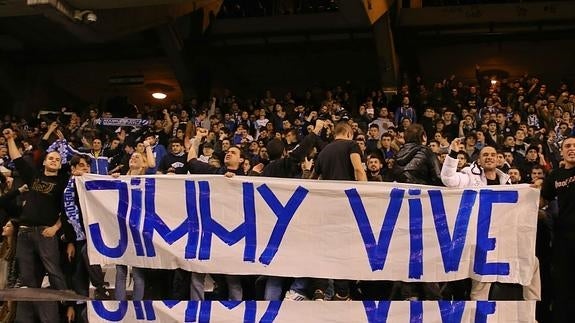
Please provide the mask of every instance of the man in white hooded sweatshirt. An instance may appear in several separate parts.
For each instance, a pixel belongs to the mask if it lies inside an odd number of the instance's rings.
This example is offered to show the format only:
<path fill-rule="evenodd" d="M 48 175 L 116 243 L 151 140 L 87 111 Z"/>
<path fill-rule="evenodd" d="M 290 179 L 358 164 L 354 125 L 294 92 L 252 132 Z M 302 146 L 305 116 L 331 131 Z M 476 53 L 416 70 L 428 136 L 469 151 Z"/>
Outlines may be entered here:
<path fill-rule="evenodd" d="M 451 142 L 449 154 L 445 159 L 441 172 L 441 179 L 444 185 L 448 187 L 464 188 L 469 187 L 483 187 L 489 185 L 503 185 L 510 184 L 509 176 L 497 168 L 497 153 L 496 149 L 490 146 L 486 146 L 481 149 L 477 161 L 457 172 L 457 166 L 458 162 L 457 155 L 460 149 L 460 139 L 458 138 Z M 473 280 L 470 295 L 471 300 L 540 300 L 540 287 L 539 270 L 537 266 L 530 286 L 522 286 L 517 284 L 489 283 L 484 283 Z"/>

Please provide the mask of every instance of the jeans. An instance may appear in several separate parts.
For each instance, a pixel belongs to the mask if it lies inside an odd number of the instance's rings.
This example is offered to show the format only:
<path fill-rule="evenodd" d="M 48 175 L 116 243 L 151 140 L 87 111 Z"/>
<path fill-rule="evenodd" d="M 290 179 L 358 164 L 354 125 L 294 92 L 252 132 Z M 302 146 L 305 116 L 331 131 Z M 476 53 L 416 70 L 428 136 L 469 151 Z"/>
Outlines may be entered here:
<path fill-rule="evenodd" d="M 307 278 L 295 278 L 293 282 L 290 287 L 290 290 L 294 291 L 302 295 L 306 295 L 307 293 L 308 283 L 309 279 Z"/>
<path fill-rule="evenodd" d="M 33 288 L 40 288 L 44 274 L 44 269 L 48 274 L 51 288 L 61 290 L 66 290 L 67 286 L 65 278 L 60 265 L 60 254 L 58 245 L 58 241 L 56 237 L 47 238 L 42 236 L 42 231 L 48 227 L 44 226 L 29 227 L 21 226 L 18 234 L 16 254 L 20 271 L 22 285 Z"/>
<path fill-rule="evenodd" d="M 274 301 L 281 300 L 281 296 L 283 291 L 283 282 L 285 278 L 282 277 L 268 276 L 266 282 L 264 299 L 267 301 Z"/>
<path fill-rule="evenodd" d="M 74 243 L 77 251 L 75 259 L 75 271 L 73 279 L 73 288 L 75 292 L 81 295 L 88 296 L 89 281 L 93 286 L 98 287 L 104 286 L 104 275 L 100 265 L 90 265 L 87 252 L 87 245 L 85 240 Z"/>
<path fill-rule="evenodd" d="M 23 301 L 17 303 L 17 311 L 16 316 L 14 322 L 19 323 L 23 323 L 38 322 L 47 323 L 60 322 L 60 319 L 58 302 L 50 301 L 37 301 L 31 302 L 27 301 Z"/>
<path fill-rule="evenodd" d="M 123 265 L 116 265 L 115 292 L 115 296 L 116 300 L 126 300 L 126 292 L 127 266 Z M 132 274 L 134 282 L 133 289 L 133 300 L 142 300 L 144 296 L 145 283 L 144 276 L 144 272 L 142 268 L 132 267 Z"/>
<path fill-rule="evenodd" d="M 282 300 L 283 287 L 284 277 L 268 276 L 266 282 L 264 299 L 268 301 Z M 307 286 L 308 278 L 295 278 L 290 286 L 290 290 L 297 292 L 298 294 L 306 296 L 307 294 Z"/>
<path fill-rule="evenodd" d="M 332 280 L 328 279 L 314 278 L 311 283 L 314 291 L 319 290 L 323 292 L 326 299 L 330 299 L 333 296 L 337 295 L 341 297 L 349 297 L 350 293 L 350 280 Z M 333 289 L 331 288 L 333 285 Z"/>
<path fill-rule="evenodd" d="M 552 263 L 552 271 L 551 271 L 553 283 L 554 293 L 553 305 L 552 310 L 554 323 L 571 322 L 575 314 L 575 293 L 573 292 L 575 288 L 575 277 L 573 274 L 573 270 L 575 263 L 573 256 L 575 252 L 575 241 L 556 236 L 553 242 Z"/>
<path fill-rule="evenodd" d="M 191 272 L 190 293 L 190 300 L 202 301 L 205 299 L 204 292 L 204 287 L 205 273 L 199 273 Z M 243 297 L 243 290 L 241 284 L 241 276 L 235 275 L 224 275 L 228 289 L 228 300 L 237 301 L 242 301 Z"/>

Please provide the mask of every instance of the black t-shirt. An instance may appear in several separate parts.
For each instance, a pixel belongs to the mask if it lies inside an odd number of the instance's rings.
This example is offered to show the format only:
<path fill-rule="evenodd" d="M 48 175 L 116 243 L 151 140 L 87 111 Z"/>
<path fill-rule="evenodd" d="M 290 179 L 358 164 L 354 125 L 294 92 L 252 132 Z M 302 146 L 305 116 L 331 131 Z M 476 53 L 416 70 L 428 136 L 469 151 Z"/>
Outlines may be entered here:
<path fill-rule="evenodd" d="M 187 174 L 188 172 L 187 154 L 184 153 L 179 155 L 175 155 L 169 152 L 162 160 L 159 165 L 158 170 L 165 174 L 167 173 L 170 168 L 174 169 L 175 174 Z"/>
<path fill-rule="evenodd" d="M 62 210 L 61 206 L 62 196 L 68 180 L 68 175 L 63 175 L 61 170 L 57 176 L 47 176 L 42 172 L 37 171 L 21 158 L 16 158 L 14 162 L 24 182 L 28 185 L 29 191 L 25 196 L 25 200 L 20 219 L 20 224 L 28 226 L 51 226 L 56 223 Z"/>
<path fill-rule="evenodd" d="M 357 143 L 351 140 L 336 140 L 329 144 L 320 152 L 315 165 L 315 173 L 321 176 L 321 179 L 328 180 L 348 180 L 353 181 L 355 178 L 354 169 L 349 156 L 354 153 L 361 155 L 361 151 Z"/>
<path fill-rule="evenodd" d="M 556 236 L 573 240 L 575 240 L 575 168 L 568 169 L 562 168 L 558 168 L 553 171 L 545 178 L 541 193 L 542 196 L 545 200 L 550 201 L 557 197 L 559 209 L 559 214 L 554 226 L 555 230 Z"/>
<path fill-rule="evenodd" d="M 497 177 L 493 180 L 489 179 L 487 179 L 487 185 L 498 185 L 502 184 L 500 182 L 499 176 L 495 176 Z"/>
<path fill-rule="evenodd" d="M 231 172 L 235 174 L 241 176 L 246 175 L 241 167 L 236 170 L 232 170 L 228 169 L 225 165 L 218 168 L 211 165 L 203 162 L 196 159 L 191 159 L 193 160 L 188 161 L 188 169 L 191 175 L 192 174 L 226 174 L 227 172 Z"/>

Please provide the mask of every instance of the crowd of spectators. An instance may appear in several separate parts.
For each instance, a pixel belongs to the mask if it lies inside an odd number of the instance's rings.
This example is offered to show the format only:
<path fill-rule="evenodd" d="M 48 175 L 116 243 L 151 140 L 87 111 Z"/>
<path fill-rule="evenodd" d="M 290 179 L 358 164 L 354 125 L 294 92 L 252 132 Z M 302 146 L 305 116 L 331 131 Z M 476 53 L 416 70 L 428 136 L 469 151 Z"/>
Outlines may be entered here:
<path fill-rule="evenodd" d="M 288 178 L 309 178 L 361 180 L 442 185 L 439 172 L 448 155 L 457 156 L 457 170 L 464 172 L 473 167 L 485 146 L 494 147 L 496 168 L 512 183 L 528 183 L 541 187 L 543 179 L 552 170 L 561 167 L 560 144 L 574 132 L 575 95 L 566 82 L 553 88 L 535 76 L 525 76 L 515 80 L 492 80 L 482 75 L 477 65 L 477 80 L 468 85 L 453 76 L 429 84 L 419 76 L 398 88 L 394 95 L 389 96 L 381 90 L 363 92 L 353 88 L 350 83 L 323 91 L 307 91 L 300 96 L 290 92 L 277 96 L 268 89 L 260 98 L 241 98 L 227 90 L 204 103 L 194 100 L 184 104 L 173 103 L 168 106 L 134 108 L 124 112 L 114 112 L 94 106 L 78 112 L 63 107 L 30 119 L 6 113 L 0 121 L 4 134 L 0 139 L 0 204 L 4 229 L 0 254 L 6 265 L 0 269 L 0 286 L 18 287 L 19 261 L 15 261 L 16 238 L 19 219 L 18 201 L 27 200 L 28 189 L 37 183 L 30 179 L 31 169 L 44 170 L 44 179 L 56 173 L 64 179 L 60 193 L 71 199 L 63 198 L 56 234 L 60 247 L 61 261 L 54 260 L 67 277 L 67 287 L 55 286 L 59 289 L 68 288 L 87 295 L 88 279 L 97 289 L 96 298 L 111 298 L 103 279 L 101 268 L 90 265 L 85 256 L 85 239 L 78 209 L 68 212 L 74 200 L 72 178 L 87 172 L 110 176 L 150 174 L 222 174 L 228 176 L 268 176 Z M 470 297 L 468 288 L 459 286 L 405 286 L 384 282 L 313 282 L 300 278 L 293 280 L 276 277 L 247 277 L 214 275 L 216 289 L 208 298 L 239 300 L 246 299 L 291 300 L 318 299 L 449 299 Z M 134 268 L 134 299 L 204 299 L 204 275 L 177 270 L 169 272 Z M 552 293 L 549 286 L 551 233 L 554 210 L 552 204 L 539 215 L 537 253 L 541 265 L 543 304 L 539 320 L 544 322 Z M 329 175 L 327 157 L 321 158 L 321 153 L 334 139 L 351 141 L 342 156 L 359 155 L 360 167 L 352 160 L 351 171 L 341 177 Z M 115 298 L 125 299 L 126 267 L 117 266 Z M 128 126 L 107 125 L 106 118 L 125 118 L 135 122 Z M 426 145 L 425 154 L 410 153 L 415 145 Z M 52 282 L 55 275 L 43 260 Z M 62 157 L 58 161 L 52 160 L 56 154 Z M 45 223 L 44 228 L 52 229 L 51 224 Z M 29 230 L 32 223 L 27 222 L 25 228 Z M 459 146 L 453 150 L 454 139 Z"/>

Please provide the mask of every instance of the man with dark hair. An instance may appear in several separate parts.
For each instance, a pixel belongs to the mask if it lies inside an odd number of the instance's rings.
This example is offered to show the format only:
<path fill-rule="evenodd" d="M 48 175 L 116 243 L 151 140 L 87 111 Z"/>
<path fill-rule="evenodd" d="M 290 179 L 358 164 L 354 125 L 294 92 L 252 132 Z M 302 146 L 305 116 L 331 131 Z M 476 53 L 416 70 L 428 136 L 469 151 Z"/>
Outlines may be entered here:
<path fill-rule="evenodd" d="M 504 153 L 502 150 L 497 150 L 497 168 L 501 170 L 502 172 L 507 173 L 511 165 L 506 161 Z"/>
<path fill-rule="evenodd" d="M 155 161 L 156 168 L 155 166 L 153 169 L 153 173 L 155 174 L 157 172 L 158 166 L 164 157 L 168 154 L 165 147 L 160 143 L 159 142 L 158 136 L 152 132 L 151 132 L 146 135 L 144 139 L 150 143 Z"/>
<path fill-rule="evenodd" d="M 384 163 L 380 155 L 378 154 L 372 154 L 368 157 L 367 164 L 367 181 L 383 182 L 384 180 L 382 172 L 383 167 Z"/>
<path fill-rule="evenodd" d="M 285 134 L 286 149 L 288 152 L 294 149 L 298 146 L 299 141 L 298 134 L 297 130 L 293 129 L 287 129 L 289 130 L 284 130 Z"/>
<path fill-rule="evenodd" d="M 395 154 L 395 152 L 392 148 L 393 136 L 389 133 L 385 133 L 381 135 L 380 143 L 381 147 L 378 152 L 382 155 L 384 161 L 388 159 L 393 158 Z"/>
<path fill-rule="evenodd" d="M 365 143 L 366 145 L 366 151 L 369 153 L 374 152 L 378 150 L 378 143 L 380 139 L 380 129 L 378 125 L 374 123 L 373 123 L 369 125 L 368 133 L 368 137 Z"/>
<path fill-rule="evenodd" d="M 575 246 L 575 202 L 574 198 L 575 194 L 575 137 L 567 137 L 561 144 L 561 154 L 563 158 L 563 167 L 555 169 L 546 177 L 541 190 L 542 202 L 540 206 L 544 207 L 550 202 L 556 199 L 559 207 L 558 215 L 554 220 L 553 250 L 552 261 L 552 274 L 554 298 L 553 303 L 553 323 L 570 322 L 573 318 L 573 302 L 575 298 L 573 291 L 575 287 L 575 276 L 573 275 Z"/>
<path fill-rule="evenodd" d="M 324 125 L 324 120 L 317 120 L 313 131 L 302 140 L 301 144 L 288 153 L 285 145 L 282 140 L 276 138 L 269 141 L 266 147 L 270 161 L 270 163 L 264 167 L 262 174 L 264 177 L 295 178 L 301 171 L 299 168 L 299 164 L 309 153 L 313 147 L 319 145 L 318 140 Z"/>
<path fill-rule="evenodd" d="M 261 175 L 266 177 L 287 178 L 297 178 L 301 173 L 300 163 L 304 161 L 310 153 L 314 147 L 318 147 L 322 140 L 318 137 L 321 133 L 325 124 L 323 120 L 316 120 L 314 130 L 303 139 L 301 143 L 288 153 L 284 143 L 280 138 L 275 138 L 269 141 L 266 147 L 269 155 L 270 163 L 264 167 Z M 264 298 L 265 300 L 274 301 L 281 300 L 284 278 L 280 277 L 267 277 Z M 303 300 L 308 298 L 305 295 L 305 280 L 300 279 L 296 279 L 286 294 L 286 299 L 297 300 Z"/>
<path fill-rule="evenodd" d="M 406 183 L 430 185 L 441 185 L 440 172 L 440 165 L 436 155 L 432 152 L 430 148 L 425 145 L 427 138 L 422 126 L 418 124 L 413 124 L 405 132 L 405 143 L 395 157 L 395 163 L 398 168 L 396 174 L 398 182 Z"/>
<path fill-rule="evenodd" d="M 513 166 L 509 168 L 507 172 L 511 184 L 520 184 L 522 183 L 522 179 L 520 170 L 517 167 Z"/>
<path fill-rule="evenodd" d="M 88 156 L 76 155 L 71 158 L 70 163 L 72 175 L 63 193 L 64 212 L 68 222 L 73 230 L 74 237 L 66 237 L 70 240 L 74 240 L 74 242 L 69 242 L 67 248 L 67 254 L 70 259 L 74 258 L 75 264 L 75 270 L 73 280 L 74 291 L 80 295 L 89 296 L 88 285 L 89 280 L 96 289 L 95 299 L 110 299 L 110 294 L 105 286 L 104 275 L 100 265 L 91 265 L 88 258 L 87 247 L 87 240 L 84 226 L 83 217 L 80 206 L 74 176 L 81 176 L 90 172 L 90 160 Z"/>
<path fill-rule="evenodd" d="M 479 154 L 479 150 L 476 146 L 477 141 L 477 137 L 475 133 L 469 132 L 465 137 L 465 143 L 464 141 L 465 147 L 465 151 L 469 157 L 469 161 L 475 161 L 477 158 Z"/>
<path fill-rule="evenodd" d="M 486 145 L 487 145 L 498 148 L 502 145 L 504 140 L 503 136 L 499 133 L 497 122 L 495 120 L 491 120 L 487 122 L 488 128 L 487 134 L 486 132 L 485 135 L 485 141 Z"/>
<path fill-rule="evenodd" d="M 334 133 L 334 141 L 325 146 L 318 156 L 312 178 L 327 180 L 367 181 L 367 177 L 362 165 L 361 156 L 361 152 L 357 142 L 353 140 L 353 130 L 347 122 L 340 122 L 335 126 Z M 339 300 L 346 300 L 350 299 L 349 288 L 349 281 L 345 280 L 335 280 L 334 283 L 335 294 L 334 299 Z M 314 300 L 325 300 L 325 293 L 328 286 L 328 279 L 314 279 Z"/>
<path fill-rule="evenodd" d="M 406 129 L 404 137 L 406 142 L 395 156 L 395 166 L 393 171 L 398 182 L 405 183 L 429 185 L 441 185 L 440 174 L 440 163 L 435 153 L 426 145 L 427 137 L 422 125 L 418 124 L 412 124 Z M 403 299 L 438 299 L 442 297 L 438 283 L 400 283 L 401 287 L 401 295 Z"/>
<path fill-rule="evenodd" d="M 200 144 L 208 134 L 208 130 L 203 128 L 197 128 L 196 135 L 192 140 L 192 145 L 189 150 L 187 157 L 188 166 L 190 174 L 220 174 L 229 177 L 236 175 L 246 175 L 242 167 L 244 160 L 243 152 L 236 146 L 230 147 L 224 157 L 224 165 L 218 168 L 198 160 L 198 152 Z M 193 300 L 204 300 L 204 285 L 205 273 L 192 273 L 190 287 L 190 298 Z M 241 301 L 243 297 L 243 292 L 239 275 L 225 275 L 225 279 L 228 286 L 228 295 L 230 300 Z"/>
<path fill-rule="evenodd" d="M 171 173 L 172 174 L 187 174 L 188 171 L 187 166 L 187 157 L 185 153 L 183 140 L 178 138 L 171 138 L 169 141 L 170 152 L 162 159 L 158 168 L 158 173 L 165 174 Z"/>

